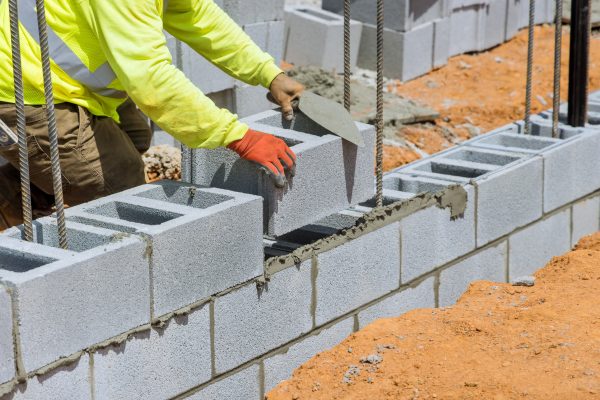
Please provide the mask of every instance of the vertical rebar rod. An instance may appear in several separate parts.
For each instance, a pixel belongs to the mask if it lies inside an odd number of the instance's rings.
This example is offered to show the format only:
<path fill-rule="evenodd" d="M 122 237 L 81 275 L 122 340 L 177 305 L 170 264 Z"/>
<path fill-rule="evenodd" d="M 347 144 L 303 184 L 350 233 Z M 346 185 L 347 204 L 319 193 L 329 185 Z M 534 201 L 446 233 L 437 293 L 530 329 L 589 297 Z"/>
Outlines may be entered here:
<path fill-rule="evenodd" d="M 525 123 L 524 132 L 526 134 L 531 134 L 531 125 L 530 121 L 531 113 L 532 87 L 533 71 L 534 36 L 535 18 L 535 0 L 529 0 L 529 15 L 528 38 L 527 68 L 526 87 L 525 112 L 524 125 Z"/>
<path fill-rule="evenodd" d="M 554 138 L 559 138 L 560 134 L 559 129 L 560 100 L 561 88 L 562 42 L 562 24 L 563 4 L 563 0 L 556 0 L 555 26 L 554 65 L 553 99 L 553 117 L 552 134 Z"/>
<path fill-rule="evenodd" d="M 20 46 L 18 7 L 17 0 L 9 0 L 9 9 L 11 40 L 11 47 L 13 67 L 14 83 L 15 102 L 18 142 L 20 180 L 22 203 L 23 225 L 23 239 L 29 241 L 33 241 L 32 212 L 32 206 L 30 182 L 30 177 L 28 153 L 26 127 L 25 108 Z"/>
<path fill-rule="evenodd" d="M 59 246 L 64 249 L 68 248 L 64 210 L 64 203 L 62 183 L 62 178 L 59 154 L 58 135 L 56 122 L 50 60 L 47 29 L 47 24 L 45 16 L 45 7 L 44 0 L 36 0 L 39 35 L 45 95 L 48 126 L 48 132 L 50 147 L 50 155 L 52 171 L 52 176 L 58 227 Z"/>
<path fill-rule="evenodd" d="M 573 0 L 571 13 L 570 40 L 569 81 L 568 108 L 568 124 L 572 126 L 579 127 L 585 126 L 587 122 L 587 95 L 589 72 L 589 51 L 591 27 L 591 0 Z"/>
<path fill-rule="evenodd" d="M 351 7 L 350 0 L 344 0 L 344 74 L 344 106 L 349 112 L 351 108 L 351 82 L 350 80 L 351 74 Z"/>
<path fill-rule="evenodd" d="M 376 207 L 383 207 L 383 130 L 384 126 L 383 121 L 383 84 L 384 50 L 384 0 L 377 0 L 377 97 L 376 126 Z"/>

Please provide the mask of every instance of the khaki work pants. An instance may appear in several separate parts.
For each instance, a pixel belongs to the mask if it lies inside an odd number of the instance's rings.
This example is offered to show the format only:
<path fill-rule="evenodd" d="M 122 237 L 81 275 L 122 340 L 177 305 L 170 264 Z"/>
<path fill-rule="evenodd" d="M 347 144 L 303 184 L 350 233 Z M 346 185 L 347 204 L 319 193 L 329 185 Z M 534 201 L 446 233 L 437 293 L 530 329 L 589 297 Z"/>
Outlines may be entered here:
<path fill-rule="evenodd" d="M 132 101 L 129 100 L 118 109 L 121 120 L 120 125 L 108 117 L 98 117 L 91 114 L 85 108 L 69 103 L 63 103 L 55 105 L 64 198 L 66 205 L 73 206 L 134 187 L 145 183 L 144 166 L 140 155 L 149 148 L 152 134 L 146 119 L 137 109 Z M 54 202 L 46 111 L 45 106 L 26 106 L 27 139 L 34 217 L 50 214 Z M 17 144 L 9 146 L 0 147 L 0 156 L 6 159 L 9 163 L 0 166 L 0 230 L 22 223 L 22 207 Z M 16 132 L 16 114 L 14 104 L 0 102 L 0 118 Z"/>

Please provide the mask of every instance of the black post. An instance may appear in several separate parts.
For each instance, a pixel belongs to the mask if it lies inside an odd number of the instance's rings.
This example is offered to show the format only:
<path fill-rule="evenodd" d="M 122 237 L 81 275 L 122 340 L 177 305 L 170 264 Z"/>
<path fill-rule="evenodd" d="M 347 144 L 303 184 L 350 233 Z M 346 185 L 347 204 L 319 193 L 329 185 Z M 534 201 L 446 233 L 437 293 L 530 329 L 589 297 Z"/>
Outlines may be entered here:
<path fill-rule="evenodd" d="M 587 122 L 587 96 L 589 72 L 589 51 L 591 28 L 591 0 L 573 0 L 571 11 L 570 42 L 569 81 L 568 106 L 568 124 L 577 127 L 583 127 Z"/>

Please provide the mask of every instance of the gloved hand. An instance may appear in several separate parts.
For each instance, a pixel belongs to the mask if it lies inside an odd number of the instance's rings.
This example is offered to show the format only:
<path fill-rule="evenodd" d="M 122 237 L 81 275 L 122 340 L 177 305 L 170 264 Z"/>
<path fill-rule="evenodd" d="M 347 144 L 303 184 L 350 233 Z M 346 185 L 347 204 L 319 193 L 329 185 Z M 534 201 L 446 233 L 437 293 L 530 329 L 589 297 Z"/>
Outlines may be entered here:
<path fill-rule="evenodd" d="M 294 115 L 293 104 L 292 104 L 294 100 L 298 100 L 304 90 L 304 86 L 295 80 L 289 77 L 284 72 L 275 78 L 270 85 L 268 99 L 281 107 L 283 116 L 287 120 L 292 120 Z"/>
<path fill-rule="evenodd" d="M 295 166 L 296 156 L 292 150 L 288 147 L 284 141 L 272 135 L 250 129 L 243 138 L 226 146 L 237 153 L 242 158 L 257 163 L 266 169 L 273 179 L 276 186 L 280 188 L 284 187 L 286 182 L 285 169 L 289 170 L 292 177 L 295 173 Z M 284 169 L 283 163 L 287 167 Z"/>

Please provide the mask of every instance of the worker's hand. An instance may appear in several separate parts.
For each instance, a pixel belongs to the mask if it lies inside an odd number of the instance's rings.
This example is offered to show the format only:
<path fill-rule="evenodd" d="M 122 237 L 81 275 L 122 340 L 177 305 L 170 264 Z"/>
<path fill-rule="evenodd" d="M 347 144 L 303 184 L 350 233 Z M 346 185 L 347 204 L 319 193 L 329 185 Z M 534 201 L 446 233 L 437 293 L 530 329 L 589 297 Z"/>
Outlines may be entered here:
<path fill-rule="evenodd" d="M 281 106 L 283 115 L 286 120 L 292 120 L 294 115 L 294 111 L 292 103 L 294 100 L 298 100 L 304 90 L 304 86 L 295 80 L 289 77 L 284 73 L 280 73 L 272 82 L 270 86 L 270 95 L 268 99 Z"/>
<path fill-rule="evenodd" d="M 228 148 L 238 153 L 241 158 L 255 162 L 264 167 L 274 180 L 276 186 L 280 188 L 284 187 L 286 182 L 285 170 L 288 170 L 292 177 L 295 173 L 295 167 L 296 157 L 293 151 L 288 147 L 284 141 L 272 135 L 249 129 L 243 138 L 230 144 Z"/>

